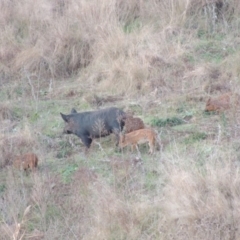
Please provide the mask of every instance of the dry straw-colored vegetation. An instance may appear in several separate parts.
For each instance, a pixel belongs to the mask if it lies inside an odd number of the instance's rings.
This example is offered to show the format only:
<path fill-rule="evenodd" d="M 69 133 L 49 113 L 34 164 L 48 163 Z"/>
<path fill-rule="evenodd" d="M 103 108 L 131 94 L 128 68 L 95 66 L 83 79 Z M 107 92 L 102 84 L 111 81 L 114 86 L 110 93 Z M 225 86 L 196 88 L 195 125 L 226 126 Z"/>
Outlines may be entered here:
<path fill-rule="evenodd" d="M 219 107 L 221 111 L 205 113 L 207 99 L 218 99 L 220 95 L 238 96 L 240 83 L 240 0 L 103 0 L 0 0 L 0 196 L 0 239 L 48 239 L 139 239 L 239 239 L 240 209 L 240 157 L 239 150 L 240 124 L 239 103 L 226 107 Z M 73 106 L 79 111 L 101 108 L 108 106 L 117 106 L 143 119 L 145 126 L 151 126 L 158 132 L 162 142 L 162 148 L 151 156 L 147 155 L 148 147 L 141 146 L 141 160 L 129 151 L 115 152 L 112 136 L 94 141 L 87 157 L 83 154 L 84 147 L 76 136 L 62 136 L 63 124 L 59 112 L 69 113 Z M 28 152 L 35 152 L 39 159 L 38 169 L 27 175 L 12 166 L 14 159 Z"/>

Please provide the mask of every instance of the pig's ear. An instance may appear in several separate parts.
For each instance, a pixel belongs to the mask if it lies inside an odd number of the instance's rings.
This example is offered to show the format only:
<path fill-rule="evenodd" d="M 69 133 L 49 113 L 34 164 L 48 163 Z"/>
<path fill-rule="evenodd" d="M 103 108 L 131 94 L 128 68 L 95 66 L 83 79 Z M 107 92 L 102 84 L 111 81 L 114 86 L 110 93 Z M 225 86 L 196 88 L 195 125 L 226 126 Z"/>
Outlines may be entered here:
<path fill-rule="evenodd" d="M 77 113 L 76 109 L 74 108 L 72 108 L 71 113 L 71 114 L 76 113 Z"/>
<path fill-rule="evenodd" d="M 69 116 L 61 113 L 60 114 L 65 122 L 68 122 L 69 120 Z"/>

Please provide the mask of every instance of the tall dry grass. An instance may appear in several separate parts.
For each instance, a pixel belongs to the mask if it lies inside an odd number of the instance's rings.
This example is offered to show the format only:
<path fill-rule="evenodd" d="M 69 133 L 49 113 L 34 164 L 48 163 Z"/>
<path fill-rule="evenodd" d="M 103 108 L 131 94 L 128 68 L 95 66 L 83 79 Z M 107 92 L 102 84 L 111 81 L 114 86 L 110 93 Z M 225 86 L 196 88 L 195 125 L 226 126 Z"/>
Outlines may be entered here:
<path fill-rule="evenodd" d="M 185 1 L 134 1 L 110 0 L 100 1 L 73 1 L 69 0 L 55 1 L 16 1 L 2 0 L 1 5 L 1 38 L 0 53 L 2 77 L 3 81 L 19 79 L 26 81 L 30 78 L 40 78 L 42 82 L 49 83 L 50 79 L 58 80 L 79 75 L 79 82 L 88 82 L 94 88 L 101 90 L 108 89 L 113 92 L 126 92 L 130 94 L 134 92 L 142 93 L 154 90 L 157 81 L 160 88 L 164 85 L 172 85 L 175 80 L 189 70 L 187 66 L 181 63 L 185 53 L 189 51 L 189 45 L 199 30 L 210 33 L 223 32 L 228 35 L 234 27 L 238 29 L 238 2 L 233 0 L 228 2 L 222 1 L 204 2 L 199 0 Z M 162 79 L 172 79 L 171 83 L 162 82 Z M 160 58 L 156 65 L 153 61 Z"/>
<path fill-rule="evenodd" d="M 240 233 L 238 229 L 239 221 L 239 163 L 229 150 L 217 145 L 204 164 L 199 167 L 197 149 L 191 154 L 177 149 L 171 152 L 171 156 L 179 157 L 173 161 L 167 154 L 163 153 L 164 161 L 158 167 L 154 169 L 157 175 L 155 189 L 149 190 L 146 185 L 147 172 L 138 167 L 132 167 L 130 176 L 121 180 L 121 184 L 111 184 L 108 179 L 98 174 L 94 170 L 80 167 L 72 176 L 71 184 L 63 184 L 58 175 L 45 170 L 32 173 L 28 178 L 28 184 L 26 184 L 26 176 L 9 168 L 6 181 L 8 190 L 4 194 L 1 202 L 1 216 L 7 239 L 15 234 L 29 238 L 36 232 L 43 239 L 55 238 L 60 239 L 145 239 L 238 239 Z M 121 179 L 119 173 L 126 170 L 118 165 L 118 172 L 113 171 L 112 176 L 116 182 Z M 127 163 L 127 158 L 122 162 Z M 24 213 L 28 207 L 28 213 Z M 190 160 L 192 157 L 195 161 Z"/>
<path fill-rule="evenodd" d="M 163 211 L 165 216 L 165 220 L 168 224 L 166 225 L 162 223 L 162 226 L 167 227 L 168 237 L 172 236 L 178 239 L 237 239 L 239 236 L 239 232 L 237 227 L 239 223 L 239 218 L 237 212 L 239 212 L 239 205 L 236 200 L 239 198 L 239 181 L 238 170 L 230 163 L 218 163 L 214 167 L 211 163 L 206 165 L 206 169 L 204 173 L 195 172 L 191 173 L 185 170 L 172 168 L 171 173 L 169 185 L 164 190 L 165 199 L 163 202 Z"/>

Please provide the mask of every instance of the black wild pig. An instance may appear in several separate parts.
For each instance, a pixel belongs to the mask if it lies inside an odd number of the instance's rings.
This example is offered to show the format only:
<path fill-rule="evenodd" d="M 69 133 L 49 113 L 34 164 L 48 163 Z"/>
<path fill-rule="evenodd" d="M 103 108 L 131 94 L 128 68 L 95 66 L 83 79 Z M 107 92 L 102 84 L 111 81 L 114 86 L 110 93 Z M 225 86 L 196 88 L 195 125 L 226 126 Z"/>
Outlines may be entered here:
<path fill-rule="evenodd" d="M 82 112 L 78 113 L 75 109 L 72 109 L 71 114 L 67 115 L 60 113 L 62 117 L 65 122 L 65 125 L 63 133 L 74 134 L 78 136 L 86 147 L 86 150 L 89 149 L 93 139 L 103 137 L 114 133 L 116 137 L 117 141 L 117 146 L 119 142 L 119 134 L 123 129 L 126 117 L 126 113 L 120 109 L 113 107 L 109 108 L 95 111 Z"/>

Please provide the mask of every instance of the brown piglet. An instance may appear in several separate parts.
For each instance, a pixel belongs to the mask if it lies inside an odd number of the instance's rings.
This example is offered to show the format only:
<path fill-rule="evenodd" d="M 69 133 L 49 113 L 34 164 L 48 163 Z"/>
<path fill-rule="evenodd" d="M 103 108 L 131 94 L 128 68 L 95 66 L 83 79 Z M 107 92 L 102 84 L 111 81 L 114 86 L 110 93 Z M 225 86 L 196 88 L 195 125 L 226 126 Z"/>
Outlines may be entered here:
<path fill-rule="evenodd" d="M 36 154 L 32 153 L 26 153 L 26 154 L 16 157 L 16 158 L 13 163 L 13 165 L 15 168 L 22 169 L 25 171 L 29 170 L 35 170 L 37 168 L 38 164 L 38 158 Z"/>

